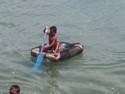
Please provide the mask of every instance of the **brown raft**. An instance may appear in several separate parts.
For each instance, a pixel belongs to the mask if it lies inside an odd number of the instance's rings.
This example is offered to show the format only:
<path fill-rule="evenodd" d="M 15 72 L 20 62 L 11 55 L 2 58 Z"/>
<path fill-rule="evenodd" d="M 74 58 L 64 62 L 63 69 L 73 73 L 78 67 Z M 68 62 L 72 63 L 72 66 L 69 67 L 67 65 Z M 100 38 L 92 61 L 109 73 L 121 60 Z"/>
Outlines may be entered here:
<path fill-rule="evenodd" d="M 44 52 L 42 53 L 44 58 L 45 60 L 45 58 L 52 62 L 56 62 L 65 60 L 72 57 L 77 55 L 81 53 L 83 50 L 83 45 L 79 43 L 72 43 L 64 42 L 60 42 L 60 46 L 59 51 L 57 56 L 53 56 L 55 55 L 52 53 L 47 53 L 45 54 Z M 31 54 L 33 57 L 37 57 L 37 56 L 39 53 L 41 46 L 37 46 L 37 47 L 31 49 Z"/>

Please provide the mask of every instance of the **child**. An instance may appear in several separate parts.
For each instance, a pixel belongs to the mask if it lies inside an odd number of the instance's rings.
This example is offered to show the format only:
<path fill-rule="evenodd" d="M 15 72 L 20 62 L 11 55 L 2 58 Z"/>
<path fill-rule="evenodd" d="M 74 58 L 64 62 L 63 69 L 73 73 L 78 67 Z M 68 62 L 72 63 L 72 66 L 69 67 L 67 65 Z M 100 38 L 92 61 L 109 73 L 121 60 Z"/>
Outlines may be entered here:
<path fill-rule="evenodd" d="M 51 26 L 50 28 L 50 32 L 47 32 L 47 34 L 49 37 L 49 44 L 45 45 L 43 49 L 44 52 L 53 52 L 56 57 L 57 55 L 57 53 L 59 49 L 59 45 L 60 45 L 58 41 L 57 42 L 57 37 L 56 36 L 57 30 L 56 26 Z M 45 31 L 44 30 L 44 32 L 45 32 Z"/>
<path fill-rule="evenodd" d="M 17 85 L 13 85 L 10 87 L 9 94 L 20 94 L 20 87 Z"/>

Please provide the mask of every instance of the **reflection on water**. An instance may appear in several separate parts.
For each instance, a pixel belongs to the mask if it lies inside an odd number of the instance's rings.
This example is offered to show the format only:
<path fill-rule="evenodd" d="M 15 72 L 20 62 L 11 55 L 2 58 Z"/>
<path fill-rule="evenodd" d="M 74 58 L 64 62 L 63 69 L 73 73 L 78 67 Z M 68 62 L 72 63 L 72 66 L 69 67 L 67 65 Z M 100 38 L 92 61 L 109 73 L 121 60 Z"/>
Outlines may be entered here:
<path fill-rule="evenodd" d="M 60 75 L 59 71 L 59 67 L 60 63 L 59 65 L 60 62 L 50 62 L 47 60 L 43 60 L 42 63 L 41 67 L 43 72 L 46 76 L 47 78 L 46 79 L 48 83 L 48 85 L 49 83 L 51 88 L 54 87 L 58 87 L 57 81 L 56 80 Z M 31 61 L 34 62 L 36 62 L 36 58 L 35 57 L 31 57 Z"/>
<path fill-rule="evenodd" d="M 46 70 L 46 74 L 48 77 L 48 81 L 47 81 L 51 86 L 52 87 L 58 87 L 57 81 L 56 80 L 59 76 L 60 75 L 59 70 L 59 62 L 48 62 L 45 64 L 44 65 L 46 68 L 45 72 Z"/>

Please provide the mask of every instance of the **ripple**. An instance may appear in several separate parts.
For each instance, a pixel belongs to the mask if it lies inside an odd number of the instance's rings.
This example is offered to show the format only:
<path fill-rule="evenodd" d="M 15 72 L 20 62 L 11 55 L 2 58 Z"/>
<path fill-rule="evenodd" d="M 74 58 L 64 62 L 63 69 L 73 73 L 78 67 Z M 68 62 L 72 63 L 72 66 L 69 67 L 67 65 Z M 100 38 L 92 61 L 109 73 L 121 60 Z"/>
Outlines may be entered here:
<path fill-rule="evenodd" d="M 118 1 L 117 0 L 111 1 L 98 1 L 100 2 L 89 0 L 69 0 L 67 1 L 57 0 L 53 2 L 50 0 L 45 1 L 37 0 L 15 0 L 11 1 L 7 0 L 0 0 L 0 14 L 1 12 L 0 21 L 0 29 L 1 27 L 0 36 L 0 72 L 0 84 L 1 89 L 0 92 L 2 94 L 8 94 L 9 87 L 13 84 L 18 84 L 21 88 L 21 94 L 41 94 L 41 92 L 45 94 L 124 94 L 125 80 L 124 76 L 125 70 L 125 57 L 124 59 L 125 54 L 124 47 L 125 47 L 124 38 L 125 25 L 124 16 L 124 0 Z M 30 49 L 38 45 L 40 45 L 42 37 L 42 30 L 46 24 L 50 26 L 55 24 L 58 28 L 58 40 L 84 43 L 85 47 L 83 53 L 80 54 L 62 62 L 55 63 L 43 61 L 43 63 L 39 70 L 35 73 L 32 69 L 34 61 L 32 62 L 30 53 Z"/>
<path fill-rule="evenodd" d="M 7 27 L 15 27 L 17 26 L 13 23 L 1 22 L 0 21 L 0 25 Z"/>

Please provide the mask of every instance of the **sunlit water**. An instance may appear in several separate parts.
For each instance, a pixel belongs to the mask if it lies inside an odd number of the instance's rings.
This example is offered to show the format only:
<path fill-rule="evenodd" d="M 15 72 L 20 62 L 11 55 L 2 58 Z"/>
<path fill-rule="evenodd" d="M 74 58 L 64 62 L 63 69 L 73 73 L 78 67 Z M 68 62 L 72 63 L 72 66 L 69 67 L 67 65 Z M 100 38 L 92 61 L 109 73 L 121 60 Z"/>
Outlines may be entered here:
<path fill-rule="evenodd" d="M 21 94 L 125 94 L 125 0 L 53 0 L 0 0 L 0 94 L 8 94 L 9 89 L 11 85 L 16 84 L 20 86 L 21 90 Z M 79 42 L 84 45 L 84 49 L 83 53 L 62 62 L 56 63 L 47 62 L 45 59 L 43 63 L 38 72 L 33 72 L 32 68 L 34 62 L 30 54 L 30 49 L 41 44 L 43 34 L 43 30 L 45 25 L 49 26 L 53 25 L 57 26 L 58 30 L 57 36 L 59 41 L 74 42 Z"/>

